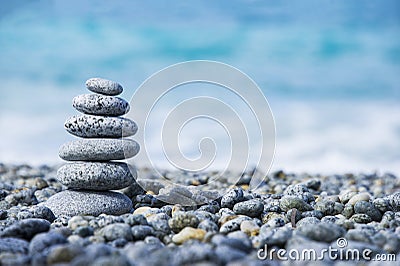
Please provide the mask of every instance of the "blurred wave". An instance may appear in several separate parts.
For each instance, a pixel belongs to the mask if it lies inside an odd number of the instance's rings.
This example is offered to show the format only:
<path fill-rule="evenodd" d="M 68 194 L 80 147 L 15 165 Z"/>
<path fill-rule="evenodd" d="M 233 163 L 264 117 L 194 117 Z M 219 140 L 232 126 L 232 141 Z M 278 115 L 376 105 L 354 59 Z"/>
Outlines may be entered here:
<path fill-rule="evenodd" d="M 57 153 L 58 146 L 70 137 L 63 131 L 62 124 L 67 116 L 74 113 L 71 104 L 72 97 L 85 91 L 84 82 L 88 77 L 99 76 L 119 81 L 126 87 L 122 97 L 129 99 L 140 84 L 151 74 L 171 64 L 187 60 L 202 59 L 216 60 L 233 65 L 251 76 L 259 85 L 269 100 L 276 119 L 278 136 L 276 167 L 300 170 L 319 171 L 383 169 L 400 172 L 395 163 L 400 157 L 400 119 L 398 105 L 400 97 L 400 3 L 394 0 L 354 1 L 252 1 L 192 1 L 173 4 L 169 1 L 146 2 L 142 1 L 64 1 L 48 0 L 26 1 L 19 0 L 0 2 L 0 129 L 0 161 L 35 161 L 58 162 Z"/>

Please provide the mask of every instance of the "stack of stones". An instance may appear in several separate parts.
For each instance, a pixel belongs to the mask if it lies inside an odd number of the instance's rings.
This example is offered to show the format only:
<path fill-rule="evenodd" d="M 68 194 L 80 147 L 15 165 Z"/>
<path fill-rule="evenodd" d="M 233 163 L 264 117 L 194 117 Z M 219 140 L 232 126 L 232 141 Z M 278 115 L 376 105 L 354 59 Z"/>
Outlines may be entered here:
<path fill-rule="evenodd" d="M 73 107 L 83 114 L 70 117 L 65 123 L 65 129 L 71 134 L 81 138 L 62 145 L 59 152 L 59 156 L 70 163 L 64 165 L 57 171 L 57 179 L 69 189 L 53 195 L 45 204 L 56 216 L 65 215 L 69 216 L 80 215 L 92 215 L 96 216 L 102 213 L 114 215 L 118 215 L 131 211 L 132 207 L 132 202 L 128 197 L 121 193 L 108 190 L 118 190 L 130 186 L 136 182 L 136 169 L 123 162 L 119 162 L 114 160 L 123 160 L 135 156 L 139 150 L 139 144 L 133 140 L 124 138 L 135 135 L 138 126 L 131 120 L 121 117 L 129 111 L 129 103 L 123 99 L 115 96 L 121 94 L 123 90 L 121 85 L 112 81 L 93 77 L 86 82 L 87 89 L 95 93 L 79 95 L 73 99 Z"/>

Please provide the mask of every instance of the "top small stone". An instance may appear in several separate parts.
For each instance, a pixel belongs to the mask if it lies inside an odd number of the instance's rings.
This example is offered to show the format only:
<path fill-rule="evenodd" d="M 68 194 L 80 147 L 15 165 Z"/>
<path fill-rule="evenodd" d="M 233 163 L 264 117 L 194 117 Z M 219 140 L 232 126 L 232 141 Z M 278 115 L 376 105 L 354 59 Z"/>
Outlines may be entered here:
<path fill-rule="evenodd" d="M 92 78 L 87 80 L 85 84 L 88 90 L 89 90 L 96 93 L 113 96 L 121 94 L 123 90 L 122 86 L 118 83 L 113 81 L 100 78 Z"/>

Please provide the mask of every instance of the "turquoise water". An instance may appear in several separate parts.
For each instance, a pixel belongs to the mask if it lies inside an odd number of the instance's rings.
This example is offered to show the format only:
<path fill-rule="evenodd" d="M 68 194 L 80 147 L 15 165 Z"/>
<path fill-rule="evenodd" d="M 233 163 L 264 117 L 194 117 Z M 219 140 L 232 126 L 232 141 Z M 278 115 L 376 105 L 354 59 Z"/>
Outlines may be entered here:
<path fill-rule="evenodd" d="M 400 5 L 398 1 L 194 1 L 172 5 L 169 1 L 157 1 L 157 4 L 138 1 L 119 1 L 115 3 L 92 1 L 1 1 L 0 6 L 0 77 L 2 84 L 0 88 L 0 124 L 2 128 L 0 146 L 0 161 L 27 162 L 49 161 L 58 162 L 57 153 L 58 145 L 71 138 L 63 131 L 62 124 L 67 116 L 74 113 L 71 106 L 71 97 L 84 92 L 84 81 L 91 76 L 101 76 L 120 81 L 125 87 L 124 97 L 129 99 L 140 84 L 150 75 L 168 65 L 188 60 L 201 59 L 221 61 L 239 68 L 256 81 L 270 102 L 277 123 L 277 150 L 275 167 L 299 170 L 400 170 L 396 164 L 400 158 L 400 115 L 399 111 L 400 91 Z"/>

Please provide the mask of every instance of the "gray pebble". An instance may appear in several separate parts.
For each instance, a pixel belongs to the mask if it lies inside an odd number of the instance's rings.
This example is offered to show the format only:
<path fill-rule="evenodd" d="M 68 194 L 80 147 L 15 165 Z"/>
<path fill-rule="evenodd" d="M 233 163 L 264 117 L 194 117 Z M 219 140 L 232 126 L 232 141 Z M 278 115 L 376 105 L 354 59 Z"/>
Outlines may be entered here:
<path fill-rule="evenodd" d="M 317 202 L 314 207 L 314 209 L 320 211 L 325 215 L 335 215 L 340 213 L 343 211 L 344 205 L 340 203 L 328 200 L 324 200 Z"/>
<path fill-rule="evenodd" d="M 119 238 L 123 238 L 129 241 L 133 240 L 132 231 L 131 233 L 131 228 L 129 225 L 122 223 L 116 223 L 108 225 L 102 229 L 101 230 L 100 235 L 102 235 L 107 241 L 111 241 L 115 240 Z"/>
<path fill-rule="evenodd" d="M 285 190 L 283 193 L 284 195 L 295 196 L 299 197 L 300 198 L 307 202 L 315 201 L 314 200 L 314 196 L 310 193 L 308 187 L 307 189 L 306 185 L 301 184 L 297 184 L 295 185 L 289 185 Z"/>
<path fill-rule="evenodd" d="M 92 236 L 94 233 L 94 231 L 92 227 L 90 226 L 80 226 L 73 232 L 75 233 L 81 237 L 85 237 Z"/>
<path fill-rule="evenodd" d="M 4 238 L 0 238 L 0 254 L 3 253 L 15 253 L 28 254 L 29 242 L 26 241 L 21 239 L 10 237 L 6 237 Z"/>
<path fill-rule="evenodd" d="M 251 218 L 246 216 L 240 216 L 238 217 L 233 219 L 226 222 L 220 227 L 219 232 L 225 234 L 235 231 L 240 230 L 240 226 L 243 221 L 247 220 L 251 220 Z"/>
<path fill-rule="evenodd" d="M 201 229 L 205 230 L 207 232 L 218 232 L 219 228 L 217 224 L 211 220 L 205 219 L 206 220 L 202 220 L 198 225 L 198 228 Z"/>
<path fill-rule="evenodd" d="M 103 192 L 97 191 L 87 191 L 83 190 L 77 191 L 71 190 L 67 190 L 56 194 L 43 204 L 50 208 L 57 217 L 61 215 L 73 216 L 78 215 L 88 215 L 97 216 L 102 213 L 114 215 L 119 215 L 131 211 L 132 207 L 132 203 L 130 199 L 124 195 L 120 193 L 108 191 Z"/>
<path fill-rule="evenodd" d="M 135 141 L 130 139 L 79 139 L 64 144 L 60 147 L 59 154 L 60 158 L 69 161 L 101 161 L 118 160 L 122 160 L 133 157 L 139 152 L 140 148 L 139 144 Z"/>
<path fill-rule="evenodd" d="M 315 210 L 311 210 L 313 211 L 306 211 L 301 213 L 301 214 L 303 218 L 308 217 L 315 217 L 319 219 L 321 219 L 323 217 L 323 213 L 321 211 Z"/>
<path fill-rule="evenodd" d="M 263 225 L 260 230 L 260 234 L 259 236 L 261 240 L 262 245 L 266 244 L 270 246 L 276 246 L 283 247 L 285 244 L 292 236 L 293 231 L 287 227 L 270 228 L 269 226 L 265 225 Z"/>
<path fill-rule="evenodd" d="M 280 208 L 285 211 L 287 211 L 293 208 L 294 208 L 300 211 L 310 211 L 314 209 L 307 203 L 303 200 L 299 198 L 296 196 L 285 196 L 281 198 L 280 203 Z"/>
<path fill-rule="evenodd" d="M 228 208 L 232 209 L 235 204 L 239 202 L 244 200 L 244 194 L 242 189 L 240 188 L 236 188 L 238 189 L 233 189 L 229 190 L 226 194 L 222 196 L 221 201 L 221 207 L 224 208 Z"/>
<path fill-rule="evenodd" d="M 212 243 L 216 246 L 220 246 L 224 245 L 233 248 L 231 249 L 236 249 L 246 253 L 248 253 L 251 251 L 252 247 L 251 243 L 247 237 L 247 235 L 240 231 L 230 233 L 228 236 L 218 234 L 212 237 L 211 242 Z M 238 238 L 237 237 L 233 237 L 230 235 L 234 233 L 238 233 L 242 236 Z"/>
<path fill-rule="evenodd" d="M 373 199 L 373 203 L 375 207 L 376 208 L 381 212 L 383 213 L 389 210 L 390 209 L 389 202 L 387 199 L 382 198 L 378 198 L 374 200 Z"/>
<path fill-rule="evenodd" d="M 194 243 L 191 245 L 179 247 L 173 257 L 172 263 L 169 265 L 195 265 L 196 262 L 210 261 L 219 262 L 218 256 L 216 254 L 214 249 L 209 244 L 201 243 Z M 159 264 L 162 265 L 164 264 Z"/>
<path fill-rule="evenodd" d="M 144 240 L 147 236 L 151 236 L 154 234 L 154 230 L 151 226 L 145 225 L 136 225 L 131 228 L 131 232 L 133 236 L 133 240 L 135 241 L 140 240 Z"/>
<path fill-rule="evenodd" d="M 129 226 L 142 225 L 148 225 L 148 223 L 146 219 L 143 215 L 139 214 L 135 214 L 127 213 L 128 214 L 123 214 L 122 216 L 124 223 L 131 225 Z"/>
<path fill-rule="evenodd" d="M 284 226 L 285 224 L 285 220 L 280 217 L 276 217 L 271 219 L 265 224 L 267 225 L 271 227 L 271 228 L 275 228 Z"/>
<path fill-rule="evenodd" d="M 87 89 L 93 92 L 102 94 L 106 95 L 110 95 L 113 96 L 121 94 L 123 90 L 122 86 L 118 83 L 113 81 L 101 78 L 89 78 L 85 83 Z"/>
<path fill-rule="evenodd" d="M 241 214 L 246 215 L 250 217 L 256 217 L 260 216 L 263 211 L 264 207 L 263 203 L 258 199 L 251 199 L 253 200 L 242 201 L 244 202 L 239 202 L 234 205 L 233 210 L 236 214 Z"/>
<path fill-rule="evenodd" d="M 29 245 L 29 254 L 33 255 L 39 253 L 43 251 L 47 248 L 53 245 L 67 243 L 67 239 L 61 234 L 53 231 L 51 231 L 47 233 L 41 233 L 35 236 L 31 241 Z"/>
<path fill-rule="evenodd" d="M 296 227 L 301 227 L 301 226 L 317 224 L 321 222 L 318 218 L 314 217 L 306 217 L 302 219 L 296 223 Z"/>
<path fill-rule="evenodd" d="M 3 231 L 0 233 L 0 237 L 12 237 L 21 238 L 29 240 L 37 234 L 39 233 L 48 231 L 50 228 L 50 222 L 46 220 L 42 219 L 34 218 L 28 218 L 30 219 L 25 219 L 18 222 L 8 227 Z"/>
<path fill-rule="evenodd" d="M 129 103 L 123 99 L 118 97 L 111 96 L 107 96 L 96 94 L 82 94 L 84 95 L 79 95 L 73 98 L 73 107 L 79 111 L 86 114 L 98 115 L 109 116 L 120 116 L 126 114 L 129 110 Z"/>
<path fill-rule="evenodd" d="M 82 248 L 76 245 L 68 244 L 59 244 L 61 245 L 56 245 L 51 247 L 47 256 L 47 262 L 50 266 L 51 265 L 59 263 L 67 263 L 69 262 L 76 257 L 82 254 L 83 254 L 83 252 Z"/>
<path fill-rule="evenodd" d="M 52 211 L 48 208 L 46 206 L 40 205 L 36 205 L 32 208 L 33 210 L 33 217 L 35 218 L 39 218 L 44 219 L 50 222 L 53 222 L 56 218 Z"/>
<path fill-rule="evenodd" d="M 66 164 L 59 169 L 57 173 L 57 180 L 69 188 L 76 189 L 105 190 L 115 190 L 125 188 L 135 182 L 136 174 L 136 169 L 127 165 L 126 163 L 118 162 L 77 162 Z"/>
<path fill-rule="evenodd" d="M 358 241 L 367 243 L 371 243 L 371 237 L 372 235 L 365 230 L 357 229 L 351 229 L 346 233 L 345 238 L 348 240 Z"/>
<path fill-rule="evenodd" d="M 382 215 L 379 211 L 379 210 L 375 208 L 374 204 L 364 201 L 359 201 L 355 203 L 354 208 L 354 212 L 356 213 L 367 214 L 373 221 L 377 221 L 377 222 L 381 221 L 382 217 Z"/>
<path fill-rule="evenodd" d="M 108 117 L 89 115 L 76 115 L 71 117 L 65 122 L 64 126 L 67 131 L 71 134 L 79 137 L 86 138 L 115 138 L 128 137 L 134 135 L 137 131 L 137 127 L 136 123 L 129 119 L 121 117 Z"/>
<path fill-rule="evenodd" d="M 246 255 L 246 253 L 242 251 L 235 249 L 232 248 L 228 246 L 222 245 L 223 246 L 218 246 L 215 248 L 215 252 L 218 257 L 223 263 L 227 263 L 231 261 L 238 260 L 244 258 Z"/>
<path fill-rule="evenodd" d="M 346 231 L 341 227 L 335 224 L 330 223 L 326 223 L 320 222 L 322 223 L 310 224 L 304 224 L 303 226 L 299 227 L 297 232 L 302 235 L 313 240 L 317 241 L 328 242 L 328 243 L 338 239 L 338 238 L 343 236 L 344 235 Z"/>

